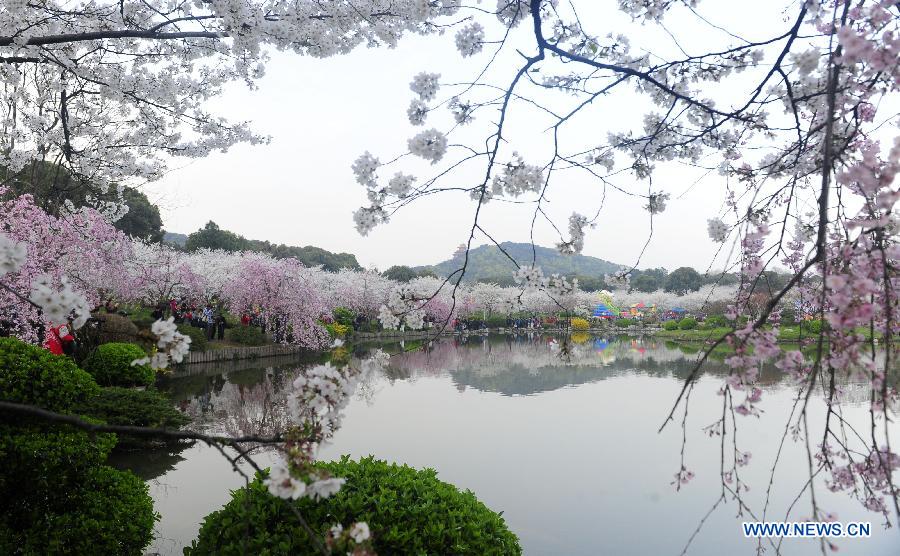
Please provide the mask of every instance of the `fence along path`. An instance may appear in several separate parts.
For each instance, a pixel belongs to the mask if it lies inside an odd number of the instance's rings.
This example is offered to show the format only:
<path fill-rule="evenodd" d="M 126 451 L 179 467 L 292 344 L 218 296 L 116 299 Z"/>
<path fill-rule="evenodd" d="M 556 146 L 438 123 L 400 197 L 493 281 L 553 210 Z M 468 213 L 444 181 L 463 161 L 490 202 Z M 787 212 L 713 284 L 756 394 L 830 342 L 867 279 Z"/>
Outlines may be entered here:
<path fill-rule="evenodd" d="M 229 361 L 233 360 L 269 357 L 294 354 L 304 350 L 298 346 L 284 345 L 279 344 L 255 347 L 234 347 L 208 350 L 206 351 L 190 351 L 182 364 L 190 364 Z"/>

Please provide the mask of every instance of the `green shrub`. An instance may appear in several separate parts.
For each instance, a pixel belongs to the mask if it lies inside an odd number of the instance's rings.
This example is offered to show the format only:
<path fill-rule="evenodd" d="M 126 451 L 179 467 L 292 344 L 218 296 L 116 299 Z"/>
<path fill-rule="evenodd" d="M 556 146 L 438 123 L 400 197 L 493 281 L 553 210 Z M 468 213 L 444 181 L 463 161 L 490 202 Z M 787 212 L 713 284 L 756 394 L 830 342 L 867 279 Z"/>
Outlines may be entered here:
<path fill-rule="evenodd" d="M 797 324 L 797 313 L 795 308 L 791 306 L 781 308 L 781 324 L 790 326 Z"/>
<path fill-rule="evenodd" d="M 619 327 L 629 327 L 638 323 L 635 319 L 624 318 L 620 318 L 615 320 L 615 325 Z"/>
<path fill-rule="evenodd" d="M 678 326 L 680 330 L 691 330 L 697 328 L 697 320 L 692 317 L 685 317 L 678 322 Z"/>
<path fill-rule="evenodd" d="M 43 554 L 139 554 L 152 538 L 153 523 L 156 518 L 145 484 L 130 473 L 116 471 L 102 465 L 117 439 L 114 434 L 93 434 L 65 425 L 56 425 L 46 421 L 0 414 L 0 498 L 4 505 L 0 518 L 0 553 Z M 0 399 L 36 405 L 60 413 L 75 413 L 78 406 L 98 396 L 100 389 L 88 373 L 78 367 L 67 357 L 53 355 L 41 348 L 3 337 L 0 341 Z"/>
<path fill-rule="evenodd" d="M 503 328 L 507 326 L 507 317 L 504 315 L 492 315 L 484 320 L 487 327 L 490 328 Z"/>
<path fill-rule="evenodd" d="M 151 385 L 155 380 L 155 372 L 147 365 L 131 365 L 134 360 L 146 357 L 144 350 L 138 345 L 126 343 L 109 343 L 100 345 L 84 362 L 83 367 L 93 376 L 97 383 L 106 386 L 120 386 Z"/>
<path fill-rule="evenodd" d="M 355 317 L 354 313 L 350 309 L 343 307 L 337 307 L 332 312 L 335 322 L 345 326 L 348 326 L 352 327 Z"/>
<path fill-rule="evenodd" d="M 813 334 L 818 334 L 822 333 L 824 328 L 825 328 L 821 319 L 812 319 L 814 320 L 804 321 L 801 324 L 801 329 L 806 332 Z"/>
<path fill-rule="evenodd" d="M 78 413 L 99 419 L 109 424 L 158 428 L 179 428 L 191 420 L 175 408 L 168 398 L 156 390 L 138 390 L 116 387 L 109 387 L 101 389 L 100 394 L 75 407 Z M 119 436 L 119 445 L 144 445 L 149 441 L 145 438 Z"/>
<path fill-rule="evenodd" d="M 725 316 L 721 315 L 710 315 L 705 318 L 704 323 L 708 329 L 730 327 L 730 322 Z"/>
<path fill-rule="evenodd" d="M 668 331 L 673 331 L 678 329 L 678 322 L 674 320 L 668 320 L 663 323 L 663 328 Z"/>
<path fill-rule="evenodd" d="M 266 344 L 268 340 L 260 327 L 254 326 L 239 326 L 226 331 L 226 339 L 231 342 L 249 346 L 258 346 Z"/>
<path fill-rule="evenodd" d="M 316 534 L 323 538 L 328 529 L 337 522 L 347 526 L 356 521 L 366 521 L 372 530 L 374 550 L 379 554 L 475 554 L 479 555 L 522 554 L 517 539 L 508 529 L 502 517 L 485 506 L 469 491 L 462 492 L 453 486 L 438 480 L 433 470 L 417 470 L 376 460 L 371 456 L 356 462 L 344 457 L 338 462 L 318 464 L 335 476 L 346 478 L 347 482 L 334 497 L 316 502 L 304 498 L 295 503 Z M 185 555 L 288 554 L 304 555 L 317 553 L 288 506 L 290 502 L 271 496 L 258 477 L 248 488 L 236 490 L 229 504 L 205 518 L 197 538 L 186 551 Z"/>
<path fill-rule="evenodd" d="M 147 485 L 140 479 L 129 472 L 119 471 L 107 466 L 99 466 L 88 471 L 80 488 L 69 494 L 61 509 L 70 511 L 54 511 L 35 516 L 29 527 L 16 531 L 13 541 L 21 554 L 95 554 L 140 555 L 152 539 L 153 524 L 158 517 L 154 511 Z"/>
<path fill-rule="evenodd" d="M 195 327 L 188 324 L 181 324 L 177 326 L 179 332 L 191 338 L 190 351 L 204 351 L 207 349 L 208 345 L 206 330 Z"/>
<path fill-rule="evenodd" d="M 84 401 L 96 395 L 99 389 L 93 378 L 86 372 L 76 366 L 72 360 L 67 357 L 54 355 L 44 349 L 30 345 L 13 338 L 0 338 L 0 399 L 32 404 L 52 411 L 63 412 L 74 402 Z"/>

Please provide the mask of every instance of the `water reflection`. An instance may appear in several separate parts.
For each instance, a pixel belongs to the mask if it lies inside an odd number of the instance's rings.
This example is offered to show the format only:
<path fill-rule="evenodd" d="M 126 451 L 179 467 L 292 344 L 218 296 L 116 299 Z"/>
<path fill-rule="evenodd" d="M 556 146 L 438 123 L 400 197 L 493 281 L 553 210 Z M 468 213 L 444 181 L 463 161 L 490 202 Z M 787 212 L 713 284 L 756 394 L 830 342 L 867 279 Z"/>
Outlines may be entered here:
<path fill-rule="evenodd" d="M 717 419 L 722 399 L 716 395 L 725 368 L 713 358 L 692 397 L 687 459 L 698 478 L 676 494 L 671 483 L 679 462 L 681 429 L 656 431 L 697 358 L 697 351 L 650 338 L 578 337 L 569 359 L 557 358 L 550 336 L 525 334 L 441 340 L 428 348 L 394 357 L 383 375 L 371 377 L 347 410 L 343 427 L 320 455 L 327 460 L 348 452 L 355 457 L 372 454 L 384 459 L 435 468 L 442 479 L 472 490 L 491 508 L 502 512 L 528 554 L 678 554 L 718 493 L 719 444 L 703 435 L 701 428 Z M 284 390 L 299 370 L 295 360 L 264 368 L 214 368 L 172 378 L 163 387 L 195 420 L 194 427 L 234 434 L 271 434 L 284 424 Z M 135 458 L 128 465 L 149 479 L 158 510 L 163 516 L 154 550 L 175 554 L 195 536 L 201 518 L 227 501 L 229 492 L 243 481 L 215 451 L 197 444 L 172 458 Z M 743 421 L 742 444 L 757 463 L 741 475 L 753 489 L 747 495 L 751 503 L 762 504 L 770 470 L 794 395 L 792 384 L 773 368 L 765 368 L 760 379 L 766 392 L 763 415 Z M 872 539 L 839 541 L 841 554 L 900 554 L 900 534 L 881 529 L 879 515 L 867 512 L 844 495 L 830 493 L 820 485 L 817 494 L 821 506 L 844 520 L 872 521 Z M 711 516 L 689 554 L 756 554 L 756 544 L 743 538 L 733 504 Z M 804 447 L 789 443 L 783 454 L 772 498 L 773 519 L 782 519 L 808 474 Z M 847 421 L 867 420 L 866 390 L 849 382 L 844 385 Z M 781 554 L 819 554 L 818 543 L 794 540 L 783 545 Z M 801 496 L 791 519 L 805 519 L 809 513 L 809 500 Z M 823 415 L 821 399 L 814 398 L 809 427 L 822 427 L 814 416 Z M 270 454 L 256 454 L 264 464 Z"/>

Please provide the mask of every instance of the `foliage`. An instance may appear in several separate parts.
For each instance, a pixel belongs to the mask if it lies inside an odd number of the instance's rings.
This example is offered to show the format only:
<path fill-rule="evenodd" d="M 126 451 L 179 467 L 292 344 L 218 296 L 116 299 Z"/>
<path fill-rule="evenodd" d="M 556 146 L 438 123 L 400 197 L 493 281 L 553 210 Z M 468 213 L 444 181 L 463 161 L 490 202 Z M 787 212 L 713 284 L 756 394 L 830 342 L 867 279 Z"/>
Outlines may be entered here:
<path fill-rule="evenodd" d="M 670 331 L 677 330 L 679 327 L 678 322 L 675 320 L 668 320 L 663 323 L 663 328 L 668 331 Z"/>
<path fill-rule="evenodd" d="M 268 343 L 268 339 L 260 327 L 256 326 L 239 326 L 226 330 L 226 339 L 231 342 L 249 346 L 260 346 Z"/>
<path fill-rule="evenodd" d="M 814 319 L 810 320 L 801 322 L 801 329 L 813 335 L 817 335 L 821 333 L 825 327 L 824 321 L 820 319 Z"/>
<path fill-rule="evenodd" d="M 580 317 L 576 317 L 571 319 L 570 323 L 573 330 L 582 331 L 588 330 L 590 326 L 588 321 L 585 319 Z"/>
<path fill-rule="evenodd" d="M 209 221 L 203 228 L 187 236 L 184 245 L 184 249 L 191 252 L 203 249 L 219 249 L 230 252 L 243 251 L 250 251 L 266 253 L 278 259 L 292 258 L 309 267 L 322 266 L 326 271 L 335 272 L 343 268 L 357 270 L 361 269 L 354 255 L 346 253 L 333 253 L 321 248 L 312 246 L 297 247 L 280 244 L 272 244 L 267 241 L 251 240 L 227 230 L 221 229 L 215 222 Z"/>
<path fill-rule="evenodd" d="M 30 515 L 27 521 L 21 518 L 9 520 L 0 518 L 0 551 L 6 554 L 100 554 L 140 555 L 152 539 L 154 522 L 159 518 L 153 509 L 153 502 L 148 493 L 148 486 L 132 473 L 98 465 L 86 471 L 79 487 L 66 492 L 63 500 L 53 500 L 41 513 Z M 18 502 L 4 508 L 9 511 L 17 511 Z M 62 498 L 57 490 L 51 498 Z"/>
<path fill-rule="evenodd" d="M 727 327 L 731 324 L 726 317 L 722 315 L 708 315 L 704 320 L 704 328 L 718 328 Z"/>
<path fill-rule="evenodd" d="M 132 320 L 127 317 L 116 314 L 100 314 L 95 317 L 100 321 L 99 338 L 99 343 L 124 342 L 130 342 L 135 340 L 139 332 L 138 327 Z"/>
<path fill-rule="evenodd" d="M 155 374 L 149 365 L 132 365 L 133 361 L 146 357 L 144 350 L 136 344 L 115 342 L 100 345 L 84 362 L 83 366 L 94 378 L 98 384 L 106 386 L 120 386 L 151 385 L 155 380 Z"/>
<path fill-rule="evenodd" d="M 414 278 L 418 277 L 418 273 L 410 267 L 401 265 L 399 266 L 395 265 L 390 267 L 381 274 L 385 277 L 400 282 L 408 282 Z"/>
<path fill-rule="evenodd" d="M 665 292 L 675 293 L 681 295 L 699 290 L 704 285 L 702 276 L 695 270 L 689 267 L 682 267 L 673 271 L 666 279 L 664 285 Z"/>
<path fill-rule="evenodd" d="M 73 428 L 30 419 L 3 417 L 0 421 L 0 463 L 5 471 L 0 476 L 0 497 L 4 502 L 4 510 L 0 515 L 0 554 L 43 554 L 54 553 L 97 554 L 140 554 L 151 539 L 155 516 L 146 485 L 134 475 L 102 466 L 117 439 L 113 434 L 91 434 Z M 0 342 L 0 399 L 34 405 L 62 413 L 71 413 L 100 394 L 100 390 L 90 376 L 66 357 L 53 355 L 41 348 L 28 345 L 13 339 L 3 338 Z"/>
<path fill-rule="evenodd" d="M 32 404 L 53 411 L 64 411 L 73 403 L 91 398 L 100 391 L 95 382 L 88 373 L 78 367 L 67 357 L 54 355 L 44 349 L 32 346 L 13 338 L 0 338 L 0 399 Z"/>
<path fill-rule="evenodd" d="M 185 323 L 177 326 L 179 332 L 190 337 L 191 339 L 190 350 L 200 352 L 207 350 L 208 342 L 206 331 Z"/>
<path fill-rule="evenodd" d="M 97 395 L 73 407 L 77 413 L 93 417 L 114 425 L 138 426 L 156 428 L 170 428 L 177 429 L 191 420 L 176 409 L 168 398 L 157 390 L 139 390 L 117 387 L 102 388 Z"/>
<path fill-rule="evenodd" d="M 619 327 L 629 327 L 638 324 L 638 322 L 636 319 L 624 318 L 619 318 L 615 320 L 615 325 Z"/>
<path fill-rule="evenodd" d="M 640 274 L 631 281 L 632 288 L 638 291 L 647 293 L 657 291 L 661 285 L 660 279 L 653 275 L 649 274 Z"/>
<path fill-rule="evenodd" d="M 344 338 L 351 328 L 350 326 L 340 324 L 336 322 L 325 325 L 326 329 L 333 338 Z"/>
<path fill-rule="evenodd" d="M 354 322 L 355 316 L 352 310 L 345 307 L 340 307 L 340 306 L 333 309 L 332 313 L 333 317 L 336 322 L 345 326 L 352 326 Z"/>
<path fill-rule="evenodd" d="M 204 227 L 197 231 L 189 234 L 184 247 L 186 251 L 195 251 L 202 248 L 211 249 L 219 249 L 227 251 L 236 251 L 249 250 L 249 241 L 242 237 L 232 232 L 221 229 L 214 221 L 208 221 Z"/>
<path fill-rule="evenodd" d="M 0 167 L 0 183 L 5 183 L 9 190 L 3 195 L 6 199 L 25 194 L 31 195 L 35 203 L 51 215 L 58 216 L 64 209 L 65 201 L 71 201 L 77 207 L 119 200 L 117 191 L 113 189 L 100 195 L 91 204 L 86 197 L 97 189 L 88 181 L 74 176 L 63 166 L 45 161 L 33 160 L 18 172 L 12 173 Z M 133 188 L 127 187 L 122 189 L 122 199 L 129 208 L 128 212 L 114 222 L 112 226 L 133 237 L 154 241 L 161 241 L 163 236 L 162 223 L 158 207 L 150 202 L 144 193 Z"/>
<path fill-rule="evenodd" d="M 680 330 L 691 330 L 697 327 L 697 320 L 692 317 L 685 317 L 678 322 L 678 326 Z"/>
<path fill-rule="evenodd" d="M 487 508 L 469 491 L 462 492 L 453 486 L 438 480 L 433 469 L 420 470 L 376 460 L 371 456 L 356 462 L 345 456 L 338 462 L 316 464 L 336 476 L 346 478 L 347 482 L 336 495 L 317 503 L 305 498 L 295 503 L 314 531 L 322 537 L 335 522 L 346 526 L 357 521 L 367 522 L 373 532 L 374 550 L 381 554 L 521 554 L 517 538 L 508 529 L 502 517 Z M 258 477 L 249 487 L 234 491 L 232 499 L 225 507 L 205 517 L 197 539 L 185 551 L 185 555 L 288 554 L 316 554 L 308 538 L 287 506 L 290 502 L 271 496 Z"/>

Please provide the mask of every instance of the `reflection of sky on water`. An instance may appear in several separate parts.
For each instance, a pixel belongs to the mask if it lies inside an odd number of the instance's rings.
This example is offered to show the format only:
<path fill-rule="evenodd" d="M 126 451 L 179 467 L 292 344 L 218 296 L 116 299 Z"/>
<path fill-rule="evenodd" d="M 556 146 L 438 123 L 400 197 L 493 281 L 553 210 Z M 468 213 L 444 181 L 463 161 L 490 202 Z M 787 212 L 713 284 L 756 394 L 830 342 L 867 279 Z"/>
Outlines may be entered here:
<path fill-rule="evenodd" d="M 358 457 L 372 453 L 381 458 L 436 469 L 442 479 L 475 492 L 490 508 L 501 511 L 529 554 L 677 554 L 716 497 L 720 444 L 700 430 L 718 418 L 722 399 L 716 395 L 724 373 L 720 363 L 711 363 L 691 398 L 686 463 L 698 476 L 677 494 L 671 484 L 679 463 L 681 431 L 677 426 L 656 433 L 697 356 L 655 339 L 582 338 L 567 361 L 555 357 L 547 336 L 520 336 L 437 341 L 431 348 L 394 357 L 384 375 L 371 378 L 348 408 L 343 427 L 320 456 L 328 460 L 346 452 Z M 265 433 L 283 425 L 283 391 L 296 366 L 231 372 L 224 375 L 198 375 L 170 380 L 167 388 L 206 430 Z M 163 462 L 147 473 L 158 476 L 151 489 L 162 517 L 156 549 L 175 554 L 195 536 L 199 519 L 228 500 L 228 489 L 239 487 L 242 481 L 215 451 L 196 445 Z M 753 453 L 752 463 L 741 475 L 752 488 L 746 495 L 751 507 L 762 508 L 771 465 L 793 401 L 793 388 L 771 368 L 763 370 L 764 414 L 739 420 L 740 449 Z M 872 521 L 873 537 L 867 540 L 840 540 L 840 554 L 883 555 L 900 553 L 900 533 L 882 530 L 878 516 L 863 510 L 856 502 L 817 485 L 816 496 L 822 506 L 845 520 Z M 755 544 L 743 539 L 733 503 L 711 515 L 688 554 L 755 554 Z M 788 440 L 775 480 L 769 519 L 781 519 L 807 476 L 805 448 Z M 782 554 L 818 554 L 816 542 L 793 540 L 782 546 Z M 866 422 L 865 405 L 850 402 L 844 413 L 849 422 Z M 809 427 L 822 428 L 823 403 L 814 397 Z M 809 515 L 809 499 L 802 497 L 792 517 L 801 520 Z M 865 400 L 861 387 L 844 384 L 851 402 Z M 261 462 L 269 461 L 271 454 L 257 454 Z"/>

